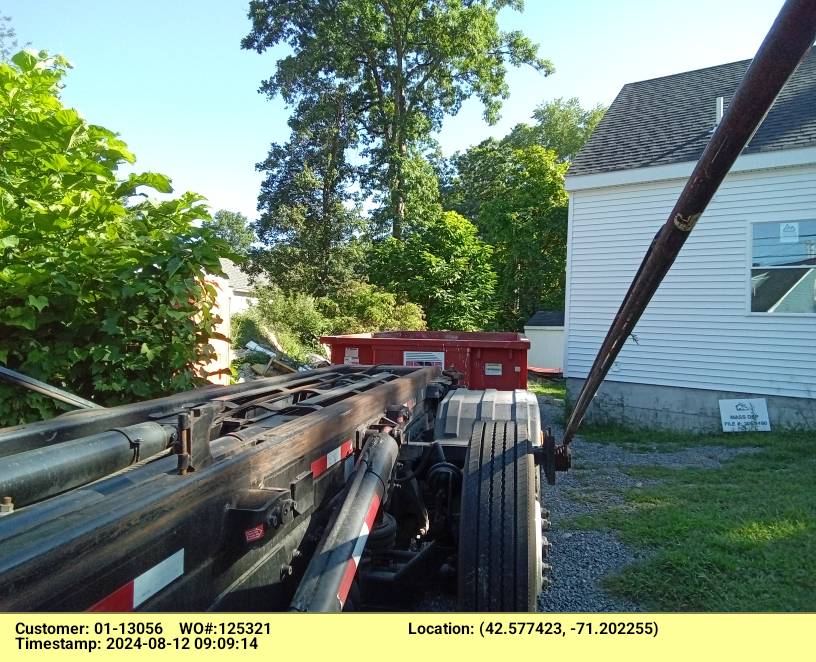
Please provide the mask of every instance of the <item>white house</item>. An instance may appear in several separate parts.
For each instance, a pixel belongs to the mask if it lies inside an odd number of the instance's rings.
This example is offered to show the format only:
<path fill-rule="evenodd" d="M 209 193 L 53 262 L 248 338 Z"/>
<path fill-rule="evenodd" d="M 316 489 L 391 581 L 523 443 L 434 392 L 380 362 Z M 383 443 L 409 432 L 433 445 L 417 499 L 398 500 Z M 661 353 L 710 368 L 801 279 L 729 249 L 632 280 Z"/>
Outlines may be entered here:
<path fill-rule="evenodd" d="M 222 268 L 226 276 L 226 285 L 229 290 L 229 315 L 242 312 L 255 303 L 252 294 L 254 283 L 250 281 L 250 276 L 231 260 L 220 258 Z M 265 277 L 260 277 L 257 282 L 261 283 L 265 282 Z"/>
<path fill-rule="evenodd" d="M 813 48 L 787 85 L 703 215 L 618 358 L 589 410 L 587 420 L 618 422 L 631 425 L 704 430 L 720 429 L 719 400 L 749 396 L 766 397 L 772 427 L 816 428 L 816 52 Z M 751 61 L 743 61 L 625 85 L 588 143 L 572 163 L 565 183 L 570 197 L 567 272 L 565 373 L 569 397 L 575 398 L 654 233 L 664 223 L 716 124 L 719 96 L 726 106 Z"/>
<path fill-rule="evenodd" d="M 230 260 L 222 258 L 220 262 L 226 277 L 212 277 L 211 281 L 215 286 L 218 293 L 215 312 L 222 320 L 218 326 L 217 331 L 227 338 L 231 337 L 233 315 L 242 312 L 255 303 L 255 299 L 251 296 L 253 287 L 249 276 Z M 230 379 L 229 369 L 234 357 L 233 348 L 230 341 L 212 339 L 211 343 L 215 350 L 216 356 L 206 367 L 211 383 L 229 384 Z M 265 277 L 260 277 L 257 282 L 262 283 L 266 281 Z"/>

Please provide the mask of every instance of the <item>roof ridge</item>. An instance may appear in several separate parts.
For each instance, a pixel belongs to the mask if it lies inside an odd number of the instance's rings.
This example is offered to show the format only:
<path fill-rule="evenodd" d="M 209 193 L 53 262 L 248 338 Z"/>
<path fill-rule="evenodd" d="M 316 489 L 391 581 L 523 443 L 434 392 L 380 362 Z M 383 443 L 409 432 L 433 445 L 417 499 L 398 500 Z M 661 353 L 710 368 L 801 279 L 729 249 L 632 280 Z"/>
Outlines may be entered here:
<path fill-rule="evenodd" d="M 741 63 L 751 62 L 754 58 L 747 58 L 719 64 L 684 71 L 676 72 L 671 74 L 633 81 L 624 84 L 624 87 L 641 83 L 651 82 L 659 80 L 701 72 L 713 69 L 723 68 Z M 803 60 L 812 52 L 816 51 L 816 43 L 811 48 L 809 52 L 804 55 Z"/>
<path fill-rule="evenodd" d="M 656 77 L 634 81 L 625 84 L 625 86 L 634 85 L 672 78 L 710 70 L 724 68 L 738 64 L 742 64 L 747 62 L 751 62 L 753 58 L 747 58 L 749 59 L 738 60 L 726 63 L 699 68 Z"/>

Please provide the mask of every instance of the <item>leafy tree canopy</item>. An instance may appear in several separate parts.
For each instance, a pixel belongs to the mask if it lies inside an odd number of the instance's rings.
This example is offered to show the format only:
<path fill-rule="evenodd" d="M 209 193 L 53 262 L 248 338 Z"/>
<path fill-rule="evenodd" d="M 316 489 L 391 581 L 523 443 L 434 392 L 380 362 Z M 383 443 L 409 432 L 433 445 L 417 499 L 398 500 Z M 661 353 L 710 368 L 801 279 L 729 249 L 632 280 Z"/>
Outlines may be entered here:
<path fill-rule="evenodd" d="M 563 187 L 563 178 L 569 161 L 583 146 L 606 111 L 602 106 L 584 110 L 576 98 L 566 100 L 560 99 L 541 104 L 534 113 L 535 125 L 519 124 L 501 140 L 490 139 L 455 156 L 440 169 L 443 175 L 442 199 L 445 206 L 456 210 L 475 222 L 483 239 L 494 246 L 493 261 L 497 274 L 497 325 L 504 328 L 520 328 L 527 316 L 539 307 L 561 309 L 564 303 L 567 195 Z"/>
<path fill-rule="evenodd" d="M 565 100 L 561 98 L 541 104 L 533 113 L 534 125 L 518 124 L 502 142 L 516 149 L 536 145 L 555 151 L 560 161 L 570 161 L 581 149 L 605 114 L 606 108 L 600 104 L 588 109 L 584 109 L 576 97 Z"/>
<path fill-rule="evenodd" d="M 447 201 L 462 213 L 474 219 L 482 238 L 493 247 L 493 264 L 497 275 L 496 296 L 498 310 L 496 321 L 499 328 L 519 329 L 529 315 L 540 307 L 558 309 L 563 308 L 567 228 L 567 195 L 563 185 L 567 164 L 559 162 L 556 152 L 537 145 L 514 149 L 500 141 L 490 139 L 458 156 L 456 161 L 458 173 Z"/>
<path fill-rule="evenodd" d="M 502 32 L 497 25 L 497 13 L 505 7 L 523 9 L 522 0 L 252 0 L 249 10 L 253 30 L 242 42 L 243 47 L 261 52 L 283 43 L 292 51 L 278 61 L 275 73 L 260 88 L 271 97 L 280 94 L 288 104 L 321 102 L 327 83 L 342 92 L 350 101 L 349 119 L 356 129 L 368 162 L 362 176 L 367 191 L 380 191 L 391 214 L 393 236 L 400 237 L 406 212 L 406 176 L 404 168 L 410 150 L 440 128 L 444 115 L 457 113 L 463 101 L 475 95 L 484 105 L 486 121 L 495 122 L 508 89 L 505 78 L 507 64 L 530 64 L 545 74 L 552 71 L 552 65 L 537 55 L 537 47 L 520 32 Z"/>
<path fill-rule="evenodd" d="M 402 242 L 391 237 L 373 244 L 368 261 L 372 280 L 390 290 L 403 294 L 411 301 L 419 303 L 426 312 L 429 327 L 433 329 L 474 331 L 490 326 L 494 315 L 494 293 L 496 278 L 491 262 L 492 248 L 477 236 L 477 228 L 465 218 L 455 212 L 444 212 L 406 236 Z"/>
<path fill-rule="evenodd" d="M 194 224 L 208 218 L 199 196 L 189 193 L 161 202 L 133 195 L 144 188 L 171 193 L 170 179 L 155 172 L 117 176 L 118 165 L 135 161 L 127 146 L 110 130 L 86 122 L 75 110 L 63 107 L 57 93 L 68 62 L 42 52 L 22 51 L 8 63 L 0 63 L 0 319 L 0 363 L 107 405 L 165 394 L 201 383 L 200 366 L 211 358 L 216 317 L 213 312 L 216 291 L 205 273 L 220 274 L 219 256 L 232 256 L 228 246 L 208 229 Z M 41 395 L 0 385 L 0 426 L 53 415 L 59 405 Z"/>
<path fill-rule="evenodd" d="M 356 170 L 346 159 L 346 151 L 356 143 L 356 131 L 348 116 L 351 112 L 348 97 L 331 86 L 325 86 L 319 99 L 304 98 L 288 123 L 293 131 L 286 145 L 273 144 L 266 160 L 258 164 L 258 169 L 267 173 L 258 200 L 260 217 L 254 226 L 261 244 L 252 254 L 251 271 L 265 271 L 270 279 L 286 292 L 299 291 L 318 296 L 334 291 L 353 278 L 360 259 L 357 238 L 364 226 L 350 189 Z"/>
<path fill-rule="evenodd" d="M 211 230 L 215 236 L 225 241 L 237 255 L 242 256 L 248 255 L 255 237 L 254 233 L 248 222 L 248 218 L 239 212 L 224 210 L 219 210 L 214 215 L 212 219 L 203 221 L 202 226 Z"/>

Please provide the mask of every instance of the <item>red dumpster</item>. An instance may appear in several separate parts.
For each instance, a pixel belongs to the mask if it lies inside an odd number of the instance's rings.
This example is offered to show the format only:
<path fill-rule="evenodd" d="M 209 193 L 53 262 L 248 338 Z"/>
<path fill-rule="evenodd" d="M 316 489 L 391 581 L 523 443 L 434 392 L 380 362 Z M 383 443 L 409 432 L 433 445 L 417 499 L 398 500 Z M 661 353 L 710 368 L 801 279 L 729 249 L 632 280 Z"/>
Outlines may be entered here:
<path fill-rule="evenodd" d="M 454 368 L 464 374 L 463 384 L 472 389 L 494 388 L 502 390 L 523 389 L 527 388 L 527 354 L 531 342 L 520 333 L 508 332 L 422 332 L 396 331 L 386 332 L 321 337 L 321 342 L 331 347 L 331 360 L 332 364 L 369 365 L 439 366 L 445 368 Z"/>

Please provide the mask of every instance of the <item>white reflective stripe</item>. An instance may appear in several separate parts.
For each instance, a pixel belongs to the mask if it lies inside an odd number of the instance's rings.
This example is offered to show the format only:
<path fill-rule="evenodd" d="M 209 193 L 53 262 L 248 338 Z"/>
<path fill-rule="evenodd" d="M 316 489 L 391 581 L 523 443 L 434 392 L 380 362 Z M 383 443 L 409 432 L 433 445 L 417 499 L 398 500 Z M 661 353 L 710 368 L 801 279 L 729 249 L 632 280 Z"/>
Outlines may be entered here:
<path fill-rule="evenodd" d="M 184 548 L 135 578 L 133 582 L 133 607 L 137 607 L 168 585 L 177 578 L 183 575 L 184 569 Z"/>
<path fill-rule="evenodd" d="M 353 550 L 352 558 L 354 562 L 355 566 L 359 566 L 359 562 L 365 546 L 366 544 L 369 533 L 369 529 L 366 523 L 364 523 L 359 535 L 356 540 Z"/>
<path fill-rule="evenodd" d="M 335 464 L 340 461 L 341 457 L 342 446 L 341 446 L 327 454 L 327 468 L 331 467 Z"/>

